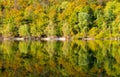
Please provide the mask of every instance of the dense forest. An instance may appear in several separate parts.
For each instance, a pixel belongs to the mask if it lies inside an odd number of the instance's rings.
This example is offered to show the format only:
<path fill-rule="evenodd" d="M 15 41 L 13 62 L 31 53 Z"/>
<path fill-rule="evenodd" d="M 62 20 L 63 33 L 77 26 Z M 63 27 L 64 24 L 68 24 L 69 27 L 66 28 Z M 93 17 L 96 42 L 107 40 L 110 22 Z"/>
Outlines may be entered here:
<path fill-rule="evenodd" d="M 110 37 L 116 38 L 120 37 L 120 0 L 0 0 L 0 33 L 1 37 L 42 37 L 44 36 L 49 37 L 51 36 L 58 37 L 62 36 L 67 37 L 84 38 L 83 37 L 102 38 L 112 38 Z"/>

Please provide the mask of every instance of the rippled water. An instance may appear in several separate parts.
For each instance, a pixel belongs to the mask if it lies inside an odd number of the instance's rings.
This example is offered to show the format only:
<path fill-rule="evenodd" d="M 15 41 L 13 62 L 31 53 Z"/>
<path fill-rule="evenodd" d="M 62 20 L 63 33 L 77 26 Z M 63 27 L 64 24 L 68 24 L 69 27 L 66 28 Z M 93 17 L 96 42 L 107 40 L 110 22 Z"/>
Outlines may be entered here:
<path fill-rule="evenodd" d="M 68 41 L 64 42 L 52 41 L 47 42 L 37 41 L 6 41 L 0 42 L 0 77 L 106 77 L 116 76 L 116 77 L 120 76 L 120 41 L 83 41 L 77 40 L 79 41 Z"/>

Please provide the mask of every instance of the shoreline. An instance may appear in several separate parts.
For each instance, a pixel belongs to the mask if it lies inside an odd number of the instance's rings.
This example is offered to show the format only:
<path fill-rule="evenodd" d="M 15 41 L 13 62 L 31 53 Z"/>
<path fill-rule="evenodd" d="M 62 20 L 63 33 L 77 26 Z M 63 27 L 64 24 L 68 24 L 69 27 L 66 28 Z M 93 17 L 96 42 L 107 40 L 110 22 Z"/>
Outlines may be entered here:
<path fill-rule="evenodd" d="M 52 41 L 50 40 L 55 41 L 61 41 L 72 40 L 70 38 L 62 37 L 40 37 L 42 38 L 38 37 L 26 37 L 28 38 L 22 37 L 0 37 L 1 42 L 2 41 L 6 41 L 9 40 L 20 41 L 31 40 L 35 40 L 48 41 Z"/>
<path fill-rule="evenodd" d="M 71 37 L 70 38 L 62 37 L 26 37 L 28 38 L 22 37 L 0 37 L 0 41 L 8 41 L 6 40 L 10 41 L 8 40 L 21 41 L 30 40 L 34 40 L 38 41 L 36 40 L 45 41 L 60 41 L 73 40 L 83 40 L 87 41 L 92 40 L 120 40 L 120 38 L 90 38 L 92 37 L 84 38 L 79 38 L 75 39 Z"/>

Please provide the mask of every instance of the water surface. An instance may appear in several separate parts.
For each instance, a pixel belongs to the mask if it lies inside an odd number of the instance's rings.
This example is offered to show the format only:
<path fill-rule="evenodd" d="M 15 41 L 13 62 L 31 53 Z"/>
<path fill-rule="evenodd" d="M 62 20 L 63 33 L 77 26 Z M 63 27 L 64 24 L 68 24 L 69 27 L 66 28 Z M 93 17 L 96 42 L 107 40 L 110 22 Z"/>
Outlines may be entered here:
<path fill-rule="evenodd" d="M 64 42 L 52 41 L 47 42 L 37 41 L 6 41 L 0 42 L 0 77 L 106 77 L 116 76 L 116 77 L 120 76 L 120 41 L 94 41 L 83 41 L 77 40 L 79 41 L 68 41 Z"/>

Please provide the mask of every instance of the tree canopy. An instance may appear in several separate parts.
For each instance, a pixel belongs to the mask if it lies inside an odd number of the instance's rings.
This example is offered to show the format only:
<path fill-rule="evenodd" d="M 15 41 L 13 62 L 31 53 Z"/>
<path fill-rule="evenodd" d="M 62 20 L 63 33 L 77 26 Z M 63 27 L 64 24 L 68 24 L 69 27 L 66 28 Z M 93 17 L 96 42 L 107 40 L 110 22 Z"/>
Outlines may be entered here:
<path fill-rule="evenodd" d="M 10 1 L 4 0 L 0 0 L 0 33 L 1 33 L 3 37 L 26 37 L 30 36 L 35 37 L 39 37 L 43 35 L 48 36 L 72 36 L 77 38 L 86 37 L 92 37 L 96 38 L 107 37 L 119 37 L 120 29 L 119 30 L 120 5 L 120 1 L 118 0 L 33 0 L 16 0 Z"/>

